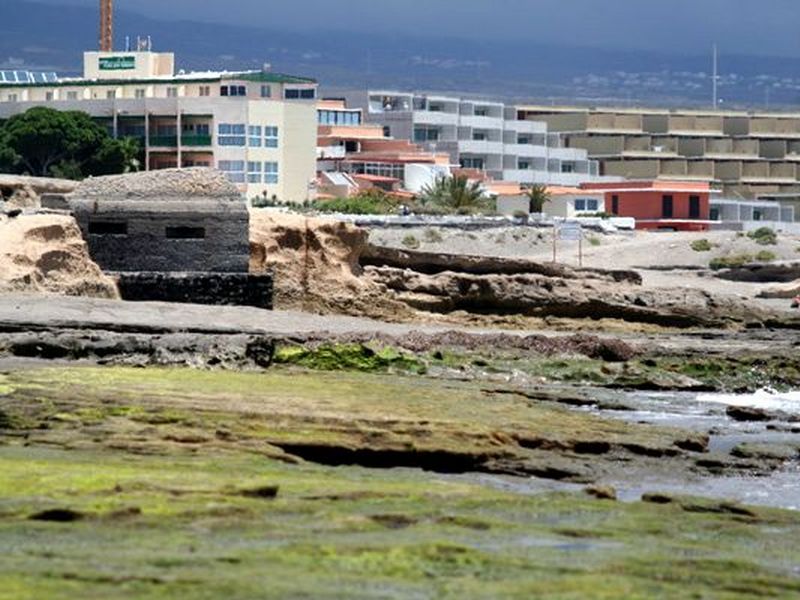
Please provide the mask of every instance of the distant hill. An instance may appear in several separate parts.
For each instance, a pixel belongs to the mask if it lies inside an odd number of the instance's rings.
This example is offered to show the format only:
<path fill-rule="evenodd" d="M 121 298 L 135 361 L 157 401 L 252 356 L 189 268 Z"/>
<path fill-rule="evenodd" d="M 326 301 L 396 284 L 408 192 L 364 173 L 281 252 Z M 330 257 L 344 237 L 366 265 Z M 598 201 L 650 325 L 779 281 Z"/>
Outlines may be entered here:
<path fill-rule="evenodd" d="M 117 47 L 124 47 L 124 36 L 151 35 L 156 50 L 169 50 L 177 53 L 179 69 L 224 69 L 259 68 L 267 61 L 278 71 L 317 77 L 326 93 L 369 87 L 482 94 L 509 99 L 556 102 L 686 105 L 709 103 L 711 56 L 691 56 L 653 52 L 605 50 L 576 46 L 496 41 L 486 42 L 407 35 L 376 35 L 317 31 L 299 33 L 276 30 L 267 22 L 244 27 L 203 23 L 155 21 L 134 13 L 118 11 L 116 25 Z M 81 52 L 97 46 L 96 10 L 77 7 L 65 7 L 29 2 L 24 11 L 0 4 L 0 65 L 5 69 L 51 69 L 63 74 L 77 74 L 81 68 Z M 722 55 L 720 95 L 727 106 L 800 106 L 800 60 Z"/>

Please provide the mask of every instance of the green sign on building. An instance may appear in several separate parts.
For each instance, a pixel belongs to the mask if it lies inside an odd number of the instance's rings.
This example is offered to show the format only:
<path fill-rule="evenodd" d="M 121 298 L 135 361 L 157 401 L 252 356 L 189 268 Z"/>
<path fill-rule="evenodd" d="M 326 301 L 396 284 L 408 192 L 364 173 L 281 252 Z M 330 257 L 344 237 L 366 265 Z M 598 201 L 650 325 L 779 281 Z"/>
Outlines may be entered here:
<path fill-rule="evenodd" d="M 132 70 L 136 68 L 136 57 L 131 55 L 132 56 L 121 56 L 99 57 L 99 70 Z"/>

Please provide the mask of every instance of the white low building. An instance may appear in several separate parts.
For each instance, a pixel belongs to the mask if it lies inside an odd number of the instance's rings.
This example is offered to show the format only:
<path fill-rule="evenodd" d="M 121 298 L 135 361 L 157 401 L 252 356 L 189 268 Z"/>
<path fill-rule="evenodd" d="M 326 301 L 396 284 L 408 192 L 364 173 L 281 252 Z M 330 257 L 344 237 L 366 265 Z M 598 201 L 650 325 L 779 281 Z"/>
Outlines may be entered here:
<path fill-rule="evenodd" d="M 577 188 L 548 188 L 549 201 L 544 204 L 543 212 L 546 216 L 570 219 L 606 212 L 605 195 L 601 193 L 595 193 Z"/>
<path fill-rule="evenodd" d="M 55 109 L 84 111 L 106 126 L 113 137 L 135 137 L 144 149 L 144 170 L 198 166 L 215 167 L 226 173 L 246 197 L 267 196 L 286 201 L 301 202 L 312 198 L 316 173 L 317 120 L 317 83 L 312 79 L 275 73 L 270 70 L 225 72 L 175 72 L 173 53 L 138 52 L 87 52 L 84 56 L 84 76 L 80 78 L 59 78 L 55 74 L 33 75 L 16 72 L 0 72 L 0 119 L 5 119 L 36 106 L 47 106 Z"/>

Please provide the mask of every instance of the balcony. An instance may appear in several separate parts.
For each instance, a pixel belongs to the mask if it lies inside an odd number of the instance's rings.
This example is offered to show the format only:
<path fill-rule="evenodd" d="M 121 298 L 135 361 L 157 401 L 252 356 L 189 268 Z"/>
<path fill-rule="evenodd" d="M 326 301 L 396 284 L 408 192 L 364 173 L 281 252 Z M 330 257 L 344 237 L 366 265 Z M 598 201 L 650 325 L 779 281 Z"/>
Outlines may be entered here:
<path fill-rule="evenodd" d="M 206 147 L 212 145 L 212 135 L 194 135 L 182 135 L 181 139 L 181 143 L 183 146 L 196 147 Z"/>
<path fill-rule="evenodd" d="M 177 141 L 177 135 L 157 135 L 155 136 L 150 136 L 149 143 L 151 147 L 159 147 L 176 148 L 178 144 Z"/>

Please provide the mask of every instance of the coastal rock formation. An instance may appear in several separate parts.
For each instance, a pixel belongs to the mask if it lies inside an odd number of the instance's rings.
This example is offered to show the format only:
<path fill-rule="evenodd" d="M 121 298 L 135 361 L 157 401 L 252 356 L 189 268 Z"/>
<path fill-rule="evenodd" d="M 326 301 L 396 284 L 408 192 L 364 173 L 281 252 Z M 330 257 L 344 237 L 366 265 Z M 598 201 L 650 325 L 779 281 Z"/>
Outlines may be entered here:
<path fill-rule="evenodd" d="M 367 232 L 351 224 L 335 220 L 257 210 L 251 212 L 250 237 L 251 256 L 250 273 L 260 273 L 271 269 L 274 273 L 274 302 L 276 308 L 304 310 L 323 313 L 341 313 L 385 318 L 412 313 L 406 305 L 388 298 L 385 289 L 370 279 L 363 277 L 359 260 L 367 242 Z"/>
<path fill-rule="evenodd" d="M 581 268 L 574 268 L 558 263 L 543 262 L 509 257 L 447 254 L 406 250 L 369 244 L 364 248 L 360 261 L 362 266 L 385 266 L 411 270 L 418 273 L 433 274 L 448 271 L 478 275 L 507 275 L 532 274 L 570 279 L 593 279 L 642 285 L 642 277 L 638 272 L 631 270 L 612 270 Z"/>
<path fill-rule="evenodd" d="M 594 276 L 582 278 L 568 277 L 552 277 L 532 273 L 511 275 L 497 274 L 477 274 L 447 271 L 430 275 L 393 267 L 365 267 L 365 275 L 393 292 L 395 298 L 420 310 L 443 313 L 461 310 L 475 313 L 516 314 L 538 317 L 550 316 L 567 318 L 616 319 L 674 327 L 721 326 L 733 322 L 757 321 L 765 317 L 760 310 L 735 299 L 714 295 L 698 289 L 647 289 Z"/>
<path fill-rule="evenodd" d="M 0 292 L 40 292 L 66 295 L 108 298 L 118 298 L 117 288 L 113 280 L 103 274 L 99 267 L 92 261 L 75 220 L 71 217 L 56 215 L 34 215 L 0 220 Z"/>

